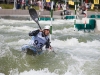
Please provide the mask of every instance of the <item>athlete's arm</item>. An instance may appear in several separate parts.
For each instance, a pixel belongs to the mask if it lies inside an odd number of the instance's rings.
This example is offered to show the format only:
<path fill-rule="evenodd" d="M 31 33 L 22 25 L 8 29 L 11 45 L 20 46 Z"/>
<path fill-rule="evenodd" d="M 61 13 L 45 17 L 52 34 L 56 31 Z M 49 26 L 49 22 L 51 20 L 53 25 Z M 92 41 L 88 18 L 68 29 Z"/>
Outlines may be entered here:
<path fill-rule="evenodd" d="M 36 36 L 40 31 L 41 30 L 36 30 L 31 32 L 30 31 L 29 36 Z"/>
<path fill-rule="evenodd" d="M 45 49 L 46 47 L 46 49 L 51 47 L 50 43 L 50 39 L 48 39 L 46 43 Z"/>

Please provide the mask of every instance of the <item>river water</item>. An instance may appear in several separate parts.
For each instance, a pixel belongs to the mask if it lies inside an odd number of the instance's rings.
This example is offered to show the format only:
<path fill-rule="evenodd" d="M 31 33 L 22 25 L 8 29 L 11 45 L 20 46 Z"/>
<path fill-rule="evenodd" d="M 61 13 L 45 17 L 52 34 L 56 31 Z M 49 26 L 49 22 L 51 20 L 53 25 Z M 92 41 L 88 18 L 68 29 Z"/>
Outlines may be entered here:
<path fill-rule="evenodd" d="M 36 56 L 31 56 L 21 52 L 21 49 L 22 45 L 26 44 L 30 41 L 31 37 L 27 35 L 30 31 L 38 29 L 38 25 L 33 21 L 25 20 L 10 20 L 0 19 L 0 75 L 100 75 L 100 33 L 94 33 L 96 32 L 87 33 L 89 32 L 84 33 L 83 31 L 74 31 L 73 24 L 73 22 L 64 20 L 57 20 L 53 21 L 53 32 L 51 36 L 51 44 L 56 54 L 50 51 L 45 51 L 45 47 L 44 49 L 44 53 L 40 55 Z M 46 25 L 50 23 L 49 21 L 41 21 L 39 22 L 42 28 Z"/>

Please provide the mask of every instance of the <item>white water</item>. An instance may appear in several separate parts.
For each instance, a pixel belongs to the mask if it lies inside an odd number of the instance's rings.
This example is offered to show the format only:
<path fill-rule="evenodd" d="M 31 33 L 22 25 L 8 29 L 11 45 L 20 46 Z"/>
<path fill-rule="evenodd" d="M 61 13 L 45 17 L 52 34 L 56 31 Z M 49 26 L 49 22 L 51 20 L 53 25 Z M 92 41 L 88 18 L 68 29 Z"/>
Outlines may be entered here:
<path fill-rule="evenodd" d="M 32 21 L 26 21 L 8 20 L 0 19 L 0 57 L 0 61 L 4 61 L 1 63 L 0 64 L 0 75 L 7 75 L 5 74 L 14 75 L 54 75 L 100 75 L 100 38 L 100 34 L 98 33 L 85 33 L 82 31 L 74 31 L 73 21 L 68 22 L 70 21 L 57 20 L 53 22 L 53 31 L 51 44 L 57 54 L 55 54 L 52 52 L 35 57 L 31 56 L 22 55 L 20 52 L 21 51 L 21 47 L 23 44 L 27 44 L 30 39 L 30 38 L 28 35 L 29 31 L 37 29 L 39 27 Z M 41 21 L 40 23 L 42 28 L 43 28 L 43 26 L 50 23 L 49 21 L 45 22 Z M 7 62 L 9 63 L 6 63 Z"/>

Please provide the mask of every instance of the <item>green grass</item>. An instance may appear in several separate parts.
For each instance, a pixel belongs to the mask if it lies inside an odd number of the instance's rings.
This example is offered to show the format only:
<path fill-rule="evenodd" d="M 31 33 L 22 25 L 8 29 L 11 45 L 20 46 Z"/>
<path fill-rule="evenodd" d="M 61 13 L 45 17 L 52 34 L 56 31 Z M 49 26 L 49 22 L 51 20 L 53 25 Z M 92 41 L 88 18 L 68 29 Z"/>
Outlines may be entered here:
<path fill-rule="evenodd" d="M 13 9 L 13 4 L 0 4 L 0 7 L 2 7 L 2 9 Z"/>
<path fill-rule="evenodd" d="M 0 4 L 0 7 L 2 7 L 2 9 L 13 9 L 14 5 L 15 4 Z M 36 8 L 34 9 L 39 10 L 38 6 L 33 6 L 33 8 Z M 87 11 L 96 11 L 91 9 L 90 9 Z M 69 9 L 74 10 L 74 8 L 71 8 Z M 100 12 L 100 9 L 97 11 Z M 25 8 L 28 9 L 28 7 Z M 57 8 L 56 9 L 57 11 Z"/>
<path fill-rule="evenodd" d="M 14 5 L 15 4 L 0 4 L 0 7 L 2 7 L 2 9 L 13 9 Z M 34 7 L 37 11 L 39 9 L 38 6 L 34 6 L 33 9 Z M 25 8 L 28 9 L 28 7 Z"/>
<path fill-rule="evenodd" d="M 39 7 L 37 6 L 32 7 L 35 8 L 37 10 L 39 10 Z"/>

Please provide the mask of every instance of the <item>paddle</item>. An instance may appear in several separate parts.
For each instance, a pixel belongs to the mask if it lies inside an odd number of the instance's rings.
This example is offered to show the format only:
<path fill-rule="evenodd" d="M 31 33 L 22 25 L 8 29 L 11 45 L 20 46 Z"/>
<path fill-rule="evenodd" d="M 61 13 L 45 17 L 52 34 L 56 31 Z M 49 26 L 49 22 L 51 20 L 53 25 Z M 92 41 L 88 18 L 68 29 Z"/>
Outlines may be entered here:
<path fill-rule="evenodd" d="M 29 13 L 31 17 L 38 25 L 40 29 L 41 29 L 40 25 L 38 21 L 38 15 L 35 9 L 34 8 L 30 8 L 32 9 L 29 9 Z"/>
<path fill-rule="evenodd" d="M 41 29 L 38 19 L 38 15 L 35 9 L 34 8 L 30 8 L 32 9 L 29 9 L 29 13 L 31 17 L 38 25 L 40 29 Z M 57 53 L 53 50 L 53 51 L 55 54 Z M 47 39 L 46 38 L 46 40 L 47 40 Z"/>

